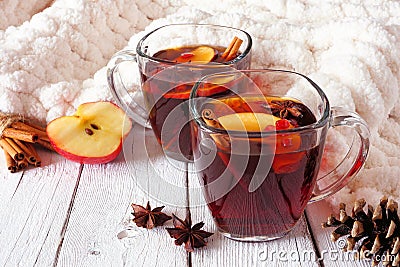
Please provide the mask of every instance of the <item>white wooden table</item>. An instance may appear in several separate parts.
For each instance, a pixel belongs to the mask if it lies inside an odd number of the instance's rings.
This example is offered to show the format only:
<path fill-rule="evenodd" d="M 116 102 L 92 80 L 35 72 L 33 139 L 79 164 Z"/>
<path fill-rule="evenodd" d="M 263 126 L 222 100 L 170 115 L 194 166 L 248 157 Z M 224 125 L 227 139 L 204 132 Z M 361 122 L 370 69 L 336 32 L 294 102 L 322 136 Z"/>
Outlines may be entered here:
<path fill-rule="evenodd" d="M 206 206 L 201 205 L 202 198 L 197 189 L 198 180 L 189 163 L 189 171 L 183 171 L 187 166 L 183 163 L 171 163 L 166 160 L 156 142 L 152 132 L 135 125 L 131 134 L 124 144 L 125 151 L 112 163 L 101 165 L 82 165 L 68 161 L 55 153 L 41 150 L 43 167 L 28 169 L 23 172 L 10 174 L 5 167 L 0 168 L 0 266 L 179 266 L 370 266 L 369 261 L 358 261 L 343 254 L 337 244 L 330 241 L 330 229 L 321 229 L 320 223 L 332 212 L 325 202 L 310 204 L 305 214 L 296 227 L 289 235 L 277 241 L 254 243 L 236 242 L 223 237 L 218 232 L 208 239 L 208 246 L 191 253 L 186 253 L 183 247 L 176 246 L 163 227 L 150 230 L 136 227 L 130 221 L 131 203 L 144 204 L 149 200 L 153 207 L 166 205 L 164 211 L 184 218 L 189 204 L 193 222 L 205 221 L 204 230 L 216 232 L 212 219 Z M 180 189 L 172 193 L 166 184 Z M 4 166 L 4 158 L 1 152 L 0 162 Z M 160 186 L 159 179 L 165 180 Z M 190 190 L 184 189 L 187 183 Z M 170 221 L 165 225 L 172 226 Z"/>

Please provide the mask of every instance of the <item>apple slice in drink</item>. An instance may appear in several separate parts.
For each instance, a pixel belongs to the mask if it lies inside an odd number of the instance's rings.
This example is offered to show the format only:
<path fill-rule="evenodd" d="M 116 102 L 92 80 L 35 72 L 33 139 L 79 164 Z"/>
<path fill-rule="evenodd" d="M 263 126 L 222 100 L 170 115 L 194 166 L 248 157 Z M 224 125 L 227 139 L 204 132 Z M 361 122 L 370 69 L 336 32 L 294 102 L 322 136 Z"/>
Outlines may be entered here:
<path fill-rule="evenodd" d="M 223 128 L 227 130 L 244 131 L 256 132 L 264 130 L 268 126 L 275 126 L 276 121 L 281 119 L 270 114 L 262 113 L 244 112 L 242 113 L 236 113 L 222 116 L 218 118 L 219 123 L 221 124 Z"/>

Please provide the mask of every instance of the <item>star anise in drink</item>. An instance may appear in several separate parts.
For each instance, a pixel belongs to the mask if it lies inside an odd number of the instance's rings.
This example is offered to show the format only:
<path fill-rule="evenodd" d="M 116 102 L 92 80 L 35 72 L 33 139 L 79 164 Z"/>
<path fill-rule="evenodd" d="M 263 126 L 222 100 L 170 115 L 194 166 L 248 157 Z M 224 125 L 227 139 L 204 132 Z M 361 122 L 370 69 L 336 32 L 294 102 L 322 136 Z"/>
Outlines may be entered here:
<path fill-rule="evenodd" d="M 195 248 L 199 248 L 207 245 L 207 241 L 204 239 L 209 237 L 214 234 L 203 230 L 199 230 L 204 226 L 203 222 L 198 223 L 193 226 L 190 218 L 190 214 L 186 217 L 184 221 L 179 218 L 172 213 L 173 219 L 173 223 L 176 228 L 166 228 L 171 237 L 176 239 L 174 243 L 178 246 L 180 246 L 184 243 L 185 250 L 189 252 L 193 252 Z"/>
<path fill-rule="evenodd" d="M 296 118 L 301 118 L 302 114 L 298 109 L 296 102 L 295 102 L 291 100 L 272 100 L 269 105 L 271 110 L 273 114 L 278 114 L 280 118 L 286 118 L 290 115 Z"/>
<path fill-rule="evenodd" d="M 132 207 L 134 211 L 133 213 L 134 217 L 133 221 L 135 222 L 138 227 L 143 227 L 149 229 L 151 229 L 155 227 L 163 225 L 168 220 L 172 219 L 172 217 L 160 211 L 164 208 L 164 206 L 158 207 L 151 210 L 151 207 L 148 201 L 147 204 L 146 208 L 140 205 L 135 204 L 131 204 Z"/>

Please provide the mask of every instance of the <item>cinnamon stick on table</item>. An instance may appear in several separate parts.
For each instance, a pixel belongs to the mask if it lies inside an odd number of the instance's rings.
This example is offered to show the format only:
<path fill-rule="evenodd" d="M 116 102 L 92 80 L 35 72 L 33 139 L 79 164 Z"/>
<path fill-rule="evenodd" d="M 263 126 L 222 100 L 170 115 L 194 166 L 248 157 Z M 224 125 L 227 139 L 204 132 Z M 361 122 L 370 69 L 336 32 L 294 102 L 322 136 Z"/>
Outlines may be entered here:
<path fill-rule="evenodd" d="M 25 157 L 24 151 L 15 143 L 13 139 L 8 138 L 4 138 L 4 140 L 6 140 L 11 147 L 17 152 L 19 156 L 17 160 L 23 160 Z"/>
<path fill-rule="evenodd" d="M 34 143 L 35 142 L 39 139 L 38 134 L 22 130 L 20 130 L 12 128 L 7 128 L 2 132 L 3 137 L 8 137 L 14 139 L 20 140 L 22 141 Z"/>
<path fill-rule="evenodd" d="M 26 121 L 24 121 L 24 125 L 25 124 L 31 127 L 35 128 L 40 131 L 45 132 L 46 132 L 46 128 L 40 126 Z"/>
<path fill-rule="evenodd" d="M 22 160 L 24 157 L 24 155 L 19 153 L 4 139 L 0 139 L 0 145 L 13 159 L 17 161 L 18 160 Z"/>
<path fill-rule="evenodd" d="M 36 143 L 45 148 L 52 151 L 55 151 L 50 142 L 40 139 L 39 138 Z"/>
<path fill-rule="evenodd" d="M 17 166 L 18 170 L 20 170 L 25 169 L 28 165 L 28 163 L 26 159 L 22 159 L 24 160 L 17 161 Z"/>
<path fill-rule="evenodd" d="M 23 151 L 25 155 L 25 157 L 30 164 L 34 165 L 37 159 L 36 160 L 35 154 L 26 144 L 19 140 L 14 140 L 14 141 Z"/>
<path fill-rule="evenodd" d="M 41 166 L 41 159 L 32 143 L 36 143 L 47 149 L 54 151 L 46 132 L 46 129 L 37 125 L 21 121 L 15 121 L 1 133 L 0 143 L 0 147 L 3 148 L 6 160 L 8 170 L 12 172 L 26 168 L 30 164 L 37 167 Z"/>
<path fill-rule="evenodd" d="M 29 124 L 22 122 L 18 121 L 11 124 L 12 130 L 14 129 L 22 131 L 27 133 L 33 135 L 33 143 L 36 143 L 49 150 L 54 151 L 53 147 L 51 145 L 45 129 L 38 126 L 32 125 L 34 124 Z M 37 138 L 34 137 L 37 136 Z M 22 140 L 25 141 L 27 140 Z"/>
<path fill-rule="evenodd" d="M 41 159 L 39 155 L 33 145 L 34 144 L 28 143 L 26 145 L 31 151 L 36 160 L 34 165 L 37 167 L 40 167 L 41 165 Z"/>
<path fill-rule="evenodd" d="M 6 162 L 7 167 L 10 172 L 12 172 L 12 173 L 16 171 L 16 163 L 10 155 L 6 150 L 3 150 L 5 156 Z"/>
<path fill-rule="evenodd" d="M 29 132 L 35 134 L 37 134 L 39 138 L 47 138 L 47 134 L 45 130 L 44 131 L 33 126 L 27 124 L 23 122 L 17 121 L 18 122 L 13 122 L 11 125 L 11 127 L 15 129 L 24 131 Z"/>

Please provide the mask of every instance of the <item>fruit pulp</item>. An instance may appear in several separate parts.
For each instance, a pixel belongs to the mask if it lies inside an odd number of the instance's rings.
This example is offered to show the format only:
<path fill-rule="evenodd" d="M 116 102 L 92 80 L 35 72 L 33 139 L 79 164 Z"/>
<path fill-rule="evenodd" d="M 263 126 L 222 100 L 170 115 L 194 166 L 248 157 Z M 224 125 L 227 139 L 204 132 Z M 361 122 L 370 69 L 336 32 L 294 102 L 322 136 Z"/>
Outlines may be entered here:
<path fill-rule="evenodd" d="M 164 151 L 176 159 L 184 161 L 191 161 L 193 157 L 190 142 L 190 133 L 188 101 L 190 93 L 195 81 L 204 75 L 215 72 L 216 68 L 206 68 L 196 67 L 195 71 L 188 66 L 187 68 L 182 67 L 176 70 L 166 71 L 160 67 L 158 62 L 154 63 L 150 61 L 146 66 L 147 70 L 142 75 L 143 92 L 146 105 L 150 111 L 149 118 L 150 123 L 158 141 L 161 145 Z M 187 46 L 162 50 L 153 55 L 154 58 L 165 60 L 169 62 L 178 64 L 184 61 L 178 60 L 183 58 L 186 63 L 191 64 L 190 60 L 197 51 L 204 52 L 204 45 L 198 45 L 194 46 Z M 206 46 L 214 51 L 212 57 L 207 55 L 202 57 L 208 60 L 201 60 L 198 62 L 205 65 L 207 63 L 222 63 L 224 60 L 221 56 L 226 47 Z M 221 87 L 210 87 L 209 90 L 204 90 L 204 96 L 221 92 L 228 89 Z M 198 59 L 200 55 L 196 55 Z M 162 70 L 164 72 L 159 74 Z"/>
<path fill-rule="evenodd" d="M 315 185 L 322 152 L 323 144 L 318 143 L 315 133 L 294 132 L 273 132 L 269 135 L 251 136 L 246 138 L 230 136 L 229 143 L 218 142 L 217 134 L 209 134 L 209 138 L 216 142 L 212 145 L 199 133 L 193 136 L 194 155 L 196 168 L 199 172 L 199 177 L 204 189 L 204 195 L 217 226 L 222 233 L 228 233 L 230 237 L 276 237 L 288 232 L 300 218 L 305 207 L 311 196 Z M 285 113 L 276 110 L 270 111 L 265 104 L 287 101 L 288 99 L 276 97 L 251 97 L 247 98 L 233 97 L 226 97 L 204 105 L 203 108 L 212 110 L 216 117 L 223 121 L 230 121 L 230 124 L 223 126 L 228 130 L 237 130 L 233 118 L 240 114 L 247 129 L 258 128 L 250 124 L 260 124 L 265 130 L 270 131 L 277 125 L 294 128 L 315 123 L 316 119 L 312 112 L 303 104 L 292 99 L 293 105 L 302 114 L 296 117 L 286 113 L 283 123 L 280 116 Z M 253 122 L 249 119 L 249 113 L 258 114 Z M 269 119 L 261 114 L 269 113 Z"/>

